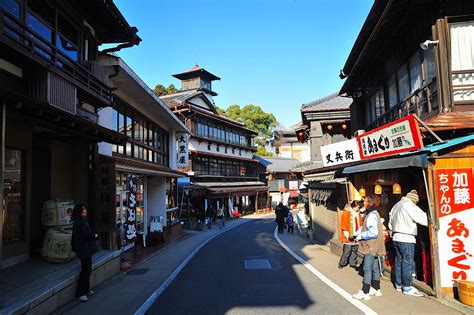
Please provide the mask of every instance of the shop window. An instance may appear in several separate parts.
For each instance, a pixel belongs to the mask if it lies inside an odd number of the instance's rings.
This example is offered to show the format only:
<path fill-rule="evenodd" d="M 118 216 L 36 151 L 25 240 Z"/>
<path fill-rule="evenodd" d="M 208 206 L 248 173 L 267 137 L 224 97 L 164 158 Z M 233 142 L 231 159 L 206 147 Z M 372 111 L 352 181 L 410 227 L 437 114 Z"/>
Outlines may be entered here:
<path fill-rule="evenodd" d="M 23 177 L 24 173 L 23 153 L 21 151 L 7 148 L 5 151 L 5 165 L 4 182 L 3 211 L 4 215 L 3 228 L 3 244 L 6 244 L 17 241 L 24 240 L 24 231 L 25 217 L 23 201 L 24 197 Z"/>
<path fill-rule="evenodd" d="M 177 182 L 176 178 L 168 177 L 170 178 L 166 178 L 166 203 L 167 209 L 175 208 L 177 206 L 176 202 L 177 198 Z"/>

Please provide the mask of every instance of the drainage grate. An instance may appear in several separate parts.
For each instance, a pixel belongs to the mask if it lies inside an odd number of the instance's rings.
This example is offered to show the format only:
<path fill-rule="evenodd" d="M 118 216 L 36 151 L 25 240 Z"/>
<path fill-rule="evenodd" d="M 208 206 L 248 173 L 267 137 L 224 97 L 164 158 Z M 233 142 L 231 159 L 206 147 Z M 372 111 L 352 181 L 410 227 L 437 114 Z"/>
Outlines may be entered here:
<path fill-rule="evenodd" d="M 244 260 L 244 263 L 245 269 L 272 269 L 270 262 L 266 259 L 250 259 L 248 260 Z"/>
<path fill-rule="evenodd" d="M 134 269 L 127 273 L 127 275 L 140 275 L 144 274 L 150 270 L 149 268 L 138 268 Z"/>

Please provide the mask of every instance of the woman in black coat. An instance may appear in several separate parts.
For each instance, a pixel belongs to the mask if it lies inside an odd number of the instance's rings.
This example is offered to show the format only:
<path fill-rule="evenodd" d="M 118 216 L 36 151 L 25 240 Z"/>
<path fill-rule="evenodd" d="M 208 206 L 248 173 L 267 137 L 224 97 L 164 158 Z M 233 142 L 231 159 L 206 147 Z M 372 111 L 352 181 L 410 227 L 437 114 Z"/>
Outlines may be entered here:
<path fill-rule="evenodd" d="M 74 223 L 71 244 L 72 249 L 77 255 L 81 262 L 81 269 L 76 290 L 76 297 L 78 297 L 80 301 L 84 302 L 88 300 L 87 295 L 92 295 L 94 291 L 91 291 L 89 282 L 92 269 L 92 255 L 98 251 L 95 241 L 97 239 L 97 235 L 92 232 L 87 221 L 87 209 L 84 205 L 80 204 L 74 207 L 73 212 L 73 221 Z"/>

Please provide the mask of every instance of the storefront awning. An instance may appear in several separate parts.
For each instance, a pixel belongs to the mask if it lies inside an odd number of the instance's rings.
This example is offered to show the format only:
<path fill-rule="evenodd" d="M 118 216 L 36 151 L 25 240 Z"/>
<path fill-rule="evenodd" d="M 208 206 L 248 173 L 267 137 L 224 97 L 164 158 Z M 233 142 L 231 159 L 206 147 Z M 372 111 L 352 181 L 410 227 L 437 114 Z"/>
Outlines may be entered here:
<path fill-rule="evenodd" d="M 397 156 L 391 159 L 380 160 L 374 162 L 370 162 L 354 166 L 344 168 L 342 174 L 350 174 L 363 172 L 370 171 L 390 169 L 406 168 L 411 167 L 418 167 L 423 168 L 427 167 L 428 162 L 426 153 L 421 155 L 416 155 L 404 157 L 399 157 Z"/>
<path fill-rule="evenodd" d="M 335 171 L 326 171 L 324 172 L 316 173 L 312 174 L 304 175 L 304 181 L 308 182 L 313 181 L 322 181 L 334 179 Z"/>

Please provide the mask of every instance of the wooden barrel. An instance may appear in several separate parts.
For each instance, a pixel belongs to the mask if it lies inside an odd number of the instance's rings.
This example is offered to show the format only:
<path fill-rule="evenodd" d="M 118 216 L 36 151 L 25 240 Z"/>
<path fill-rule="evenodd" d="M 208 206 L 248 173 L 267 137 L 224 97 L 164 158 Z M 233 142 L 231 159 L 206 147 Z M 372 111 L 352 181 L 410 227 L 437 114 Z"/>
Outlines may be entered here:
<path fill-rule="evenodd" d="M 43 226 L 48 227 L 63 227 L 72 226 L 71 217 L 74 206 L 74 201 L 65 199 L 55 199 L 44 202 L 42 212 L 42 222 Z"/>
<path fill-rule="evenodd" d="M 474 281 L 461 280 L 457 282 L 458 284 L 458 288 L 459 300 L 463 303 L 470 306 L 474 306 Z"/>

